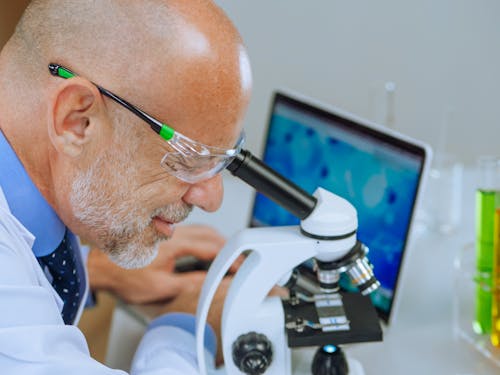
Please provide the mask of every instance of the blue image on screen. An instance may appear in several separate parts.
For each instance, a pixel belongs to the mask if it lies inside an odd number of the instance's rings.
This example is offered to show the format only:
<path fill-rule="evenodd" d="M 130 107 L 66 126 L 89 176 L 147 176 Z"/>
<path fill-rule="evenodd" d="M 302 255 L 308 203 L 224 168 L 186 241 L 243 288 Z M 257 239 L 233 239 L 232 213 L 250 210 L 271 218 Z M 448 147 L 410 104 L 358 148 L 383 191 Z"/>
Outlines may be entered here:
<path fill-rule="evenodd" d="M 375 306 L 385 312 L 390 311 L 418 185 L 421 161 L 411 155 L 405 156 L 399 151 L 391 148 L 381 149 L 380 145 L 369 138 L 361 139 L 358 135 L 334 128 L 331 124 L 318 125 L 318 120 L 311 125 L 300 116 L 298 122 L 293 113 L 283 108 L 272 115 L 263 159 L 265 163 L 294 182 L 308 192 L 312 194 L 318 187 L 322 187 L 346 199 L 357 209 L 359 225 L 358 239 L 370 248 L 368 257 L 373 265 L 376 278 L 380 281 L 381 287 L 370 296 Z M 300 222 L 297 218 L 262 195 L 257 193 L 253 213 L 253 224 L 258 226 L 267 225 L 274 226 L 295 225 Z M 353 288 L 344 277 L 343 286 L 347 289 Z"/>

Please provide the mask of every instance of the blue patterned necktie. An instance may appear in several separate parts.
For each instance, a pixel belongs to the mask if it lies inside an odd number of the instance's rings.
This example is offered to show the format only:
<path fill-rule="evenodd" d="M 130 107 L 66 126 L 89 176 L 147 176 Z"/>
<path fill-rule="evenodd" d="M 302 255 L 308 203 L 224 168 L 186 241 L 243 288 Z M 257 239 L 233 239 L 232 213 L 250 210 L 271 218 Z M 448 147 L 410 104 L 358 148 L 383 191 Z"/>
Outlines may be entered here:
<path fill-rule="evenodd" d="M 79 256 L 79 248 L 70 232 L 66 230 L 63 240 L 55 251 L 45 256 L 38 257 L 39 263 L 46 274 L 49 273 L 49 280 L 56 291 L 64 303 L 63 309 L 61 314 L 65 324 L 73 324 L 84 294 L 85 284 L 83 266 Z"/>

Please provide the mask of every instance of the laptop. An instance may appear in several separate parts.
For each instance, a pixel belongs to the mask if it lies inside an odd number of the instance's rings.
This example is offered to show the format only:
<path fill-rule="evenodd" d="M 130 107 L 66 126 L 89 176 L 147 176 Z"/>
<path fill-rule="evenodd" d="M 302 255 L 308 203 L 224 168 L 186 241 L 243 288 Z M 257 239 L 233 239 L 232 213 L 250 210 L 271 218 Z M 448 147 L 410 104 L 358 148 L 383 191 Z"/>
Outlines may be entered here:
<path fill-rule="evenodd" d="M 374 274 L 381 284 L 380 288 L 371 294 L 371 298 L 381 320 L 388 324 L 393 318 L 404 261 L 407 256 L 407 244 L 419 197 L 422 190 L 424 178 L 429 165 L 430 149 L 427 145 L 382 126 L 377 125 L 341 110 L 324 105 L 299 95 L 281 91 L 273 94 L 264 147 L 263 161 L 271 167 L 310 193 L 314 192 L 317 187 L 322 187 L 350 201 L 357 208 L 359 226 L 358 239 L 370 248 L 368 257 L 374 267 Z M 298 219 L 259 193 L 256 192 L 251 211 L 250 227 L 298 225 Z M 343 277 L 340 284 L 347 290 L 354 289 L 347 277 Z"/>

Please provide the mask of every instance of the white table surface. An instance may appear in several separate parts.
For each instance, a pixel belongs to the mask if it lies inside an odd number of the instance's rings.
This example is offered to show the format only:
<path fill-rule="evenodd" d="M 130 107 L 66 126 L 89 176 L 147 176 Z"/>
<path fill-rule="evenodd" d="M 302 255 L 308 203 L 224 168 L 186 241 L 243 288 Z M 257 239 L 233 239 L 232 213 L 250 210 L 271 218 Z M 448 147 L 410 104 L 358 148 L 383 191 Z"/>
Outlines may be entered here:
<path fill-rule="evenodd" d="M 414 226 L 404 267 L 402 271 L 397 298 L 398 307 L 393 320 L 389 326 L 384 327 L 384 340 L 379 343 L 352 344 L 344 347 L 348 355 L 360 361 L 367 375 L 392 374 L 433 374 L 479 375 L 500 374 L 500 367 L 462 339 L 457 337 L 453 305 L 455 289 L 454 284 L 455 271 L 453 265 L 457 253 L 468 243 L 472 243 L 474 236 L 474 185 L 472 172 L 466 170 L 464 182 L 462 219 L 459 227 L 449 234 L 444 234 L 427 229 L 423 223 L 417 221 Z M 213 225 L 228 237 L 247 225 L 253 193 L 252 189 L 228 174 L 225 178 L 226 191 L 222 209 L 210 215 L 196 209 L 187 221 L 191 223 L 205 223 Z M 107 364 L 113 367 L 127 369 L 133 352 L 144 330 L 144 326 L 123 309 L 117 308 L 114 316 L 107 359 Z M 312 355 L 312 350 L 303 350 L 302 361 L 307 361 Z M 432 199 L 432 192 L 423 195 L 424 200 Z M 500 358 L 499 351 L 496 358 Z"/>

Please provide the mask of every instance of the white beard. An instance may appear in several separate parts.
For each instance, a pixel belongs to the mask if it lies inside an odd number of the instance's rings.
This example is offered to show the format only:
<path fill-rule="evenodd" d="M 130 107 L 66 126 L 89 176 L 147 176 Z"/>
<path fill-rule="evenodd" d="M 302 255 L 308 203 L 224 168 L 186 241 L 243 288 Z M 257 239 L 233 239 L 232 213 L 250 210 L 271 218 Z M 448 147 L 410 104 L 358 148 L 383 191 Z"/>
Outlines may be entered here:
<path fill-rule="evenodd" d="M 183 202 L 175 203 L 156 209 L 152 212 L 147 212 L 141 203 L 144 198 L 140 196 L 135 196 L 132 182 L 136 182 L 140 177 L 139 168 L 134 167 L 134 153 L 131 148 L 127 153 L 121 146 L 119 151 L 107 152 L 101 156 L 85 171 L 79 172 L 73 181 L 70 199 L 75 217 L 83 224 L 96 240 L 98 245 L 102 251 L 109 255 L 110 259 L 118 265 L 124 268 L 138 268 L 146 266 L 153 261 L 157 254 L 159 243 L 168 237 L 155 230 L 152 220 L 156 215 L 172 222 L 184 221 L 193 207 Z"/>

